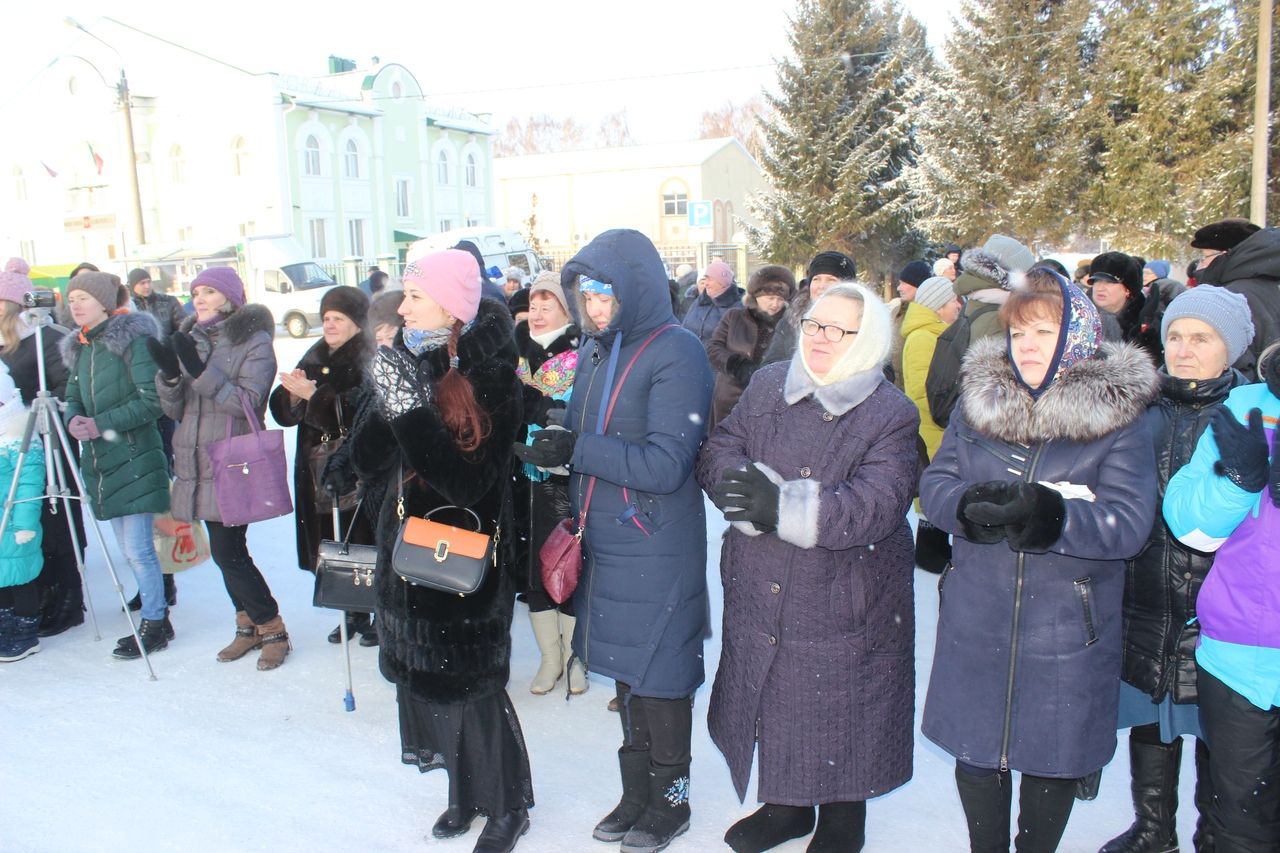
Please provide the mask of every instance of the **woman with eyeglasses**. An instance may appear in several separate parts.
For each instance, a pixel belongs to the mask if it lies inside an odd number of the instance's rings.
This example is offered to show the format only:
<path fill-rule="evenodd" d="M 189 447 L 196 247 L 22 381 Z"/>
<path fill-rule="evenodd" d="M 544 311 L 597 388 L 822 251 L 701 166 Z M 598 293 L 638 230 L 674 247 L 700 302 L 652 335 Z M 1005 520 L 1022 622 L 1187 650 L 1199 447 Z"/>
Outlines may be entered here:
<path fill-rule="evenodd" d="M 863 285 L 845 281 L 826 290 L 800 322 L 800 343 L 790 361 L 760 368 L 728 417 L 710 435 L 698 458 L 697 481 L 732 524 L 722 546 L 721 578 L 724 589 L 723 648 L 709 707 L 709 732 L 728 763 L 738 798 L 745 798 L 753 761 L 758 752 L 758 810 L 730 826 L 724 840 L 734 851 L 762 851 L 813 833 L 808 850 L 860 850 L 865 838 L 866 801 L 899 787 L 911 779 L 914 693 L 913 543 L 906 517 L 916 479 L 918 414 L 912 403 L 883 376 L 893 337 L 888 308 Z"/>
<path fill-rule="evenodd" d="M 1159 299 L 1148 302 L 1143 292 L 1141 265 L 1132 256 L 1119 252 L 1107 252 L 1097 256 L 1091 261 L 1087 278 L 1090 285 L 1090 295 L 1099 312 L 1103 327 L 1103 339 L 1112 342 L 1131 342 L 1148 352 L 1157 366 L 1163 362 L 1163 349 L 1159 334 L 1160 322 Z"/>
<path fill-rule="evenodd" d="M 1032 269 L 998 312 L 1006 335 L 972 342 L 964 363 L 960 398 L 933 461 L 920 480 L 920 500 L 929 520 L 953 535 L 953 563 L 939 579 L 940 609 L 934 659 L 921 731 L 956 760 L 955 779 L 973 851 L 1009 851 L 1014 770 L 1021 772 L 1016 848 L 1023 853 L 1055 851 L 1071 812 L 1077 784 L 1107 764 L 1114 754 L 1122 653 L 1121 610 L 1126 560 L 1145 545 L 1157 509 L 1155 461 L 1150 430 L 1141 418 L 1159 386 L 1151 361 L 1133 345 L 1102 343 L 1098 312 L 1078 288 L 1047 269 Z"/>

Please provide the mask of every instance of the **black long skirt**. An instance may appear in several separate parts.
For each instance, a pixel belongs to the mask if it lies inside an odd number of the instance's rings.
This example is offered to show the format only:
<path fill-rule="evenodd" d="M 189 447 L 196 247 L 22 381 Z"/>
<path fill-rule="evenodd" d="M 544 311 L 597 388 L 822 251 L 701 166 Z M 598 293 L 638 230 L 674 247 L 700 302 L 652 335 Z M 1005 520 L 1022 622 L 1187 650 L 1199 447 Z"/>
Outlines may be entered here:
<path fill-rule="evenodd" d="M 397 687 L 403 763 L 418 767 L 421 772 L 445 768 L 449 778 L 449 805 L 491 816 L 534 805 L 530 768 L 523 734 L 514 708 L 505 689 L 485 697 L 455 702 L 436 702 L 417 697 L 402 687 Z"/>

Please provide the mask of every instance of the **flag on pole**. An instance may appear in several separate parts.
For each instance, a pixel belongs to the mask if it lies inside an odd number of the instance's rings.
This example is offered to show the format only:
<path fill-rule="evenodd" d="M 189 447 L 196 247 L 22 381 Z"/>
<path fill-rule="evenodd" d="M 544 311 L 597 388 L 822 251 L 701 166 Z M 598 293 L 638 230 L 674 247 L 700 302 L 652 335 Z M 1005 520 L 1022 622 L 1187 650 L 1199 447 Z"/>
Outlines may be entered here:
<path fill-rule="evenodd" d="M 96 168 L 97 174 L 101 175 L 104 164 L 104 162 L 100 155 L 97 154 L 91 143 L 87 143 L 89 152 L 92 158 Z"/>
<path fill-rule="evenodd" d="M 47 164 L 43 161 L 39 161 L 51 178 L 57 178 L 58 173 Z"/>

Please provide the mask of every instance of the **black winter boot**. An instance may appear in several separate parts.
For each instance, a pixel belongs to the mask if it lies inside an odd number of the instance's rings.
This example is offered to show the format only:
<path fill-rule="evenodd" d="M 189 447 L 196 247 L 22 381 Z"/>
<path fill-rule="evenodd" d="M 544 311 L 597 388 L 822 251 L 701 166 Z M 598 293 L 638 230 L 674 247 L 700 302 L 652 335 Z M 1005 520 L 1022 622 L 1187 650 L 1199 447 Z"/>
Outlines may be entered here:
<path fill-rule="evenodd" d="M 176 585 L 173 574 L 163 574 L 164 593 L 167 607 L 175 606 L 177 597 L 176 590 Z M 128 603 L 128 609 L 134 612 L 141 611 L 142 604 L 139 591 Z"/>
<path fill-rule="evenodd" d="M 1130 732 L 1129 745 L 1131 768 L 1131 789 L 1136 820 L 1128 830 L 1102 847 L 1099 853 L 1173 853 L 1178 850 L 1176 827 L 1177 791 L 1182 749 L 1181 738 L 1171 744 L 1149 742 L 1149 737 L 1135 729 Z M 1158 739 L 1158 727 L 1154 738 Z"/>
<path fill-rule="evenodd" d="M 148 655 L 160 650 L 167 648 L 168 641 L 175 635 L 167 615 L 161 620 L 153 620 L 143 619 L 138 632 L 142 639 L 143 647 Z M 117 646 L 113 651 L 113 656 L 118 659 L 125 660 L 132 660 L 141 657 L 137 642 L 133 636 L 129 635 L 119 640 Z"/>
<path fill-rule="evenodd" d="M 1193 846 L 1195 853 L 1214 853 L 1216 847 L 1213 822 L 1210 815 L 1214 794 L 1209 765 L 1210 753 L 1204 741 L 1197 738 L 1195 750 L 1195 758 L 1196 780 L 1194 798 L 1198 813 L 1196 828 L 1193 838 Z"/>
<path fill-rule="evenodd" d="M 622 840 L 644 811 L 649 801 L 649 764 L 650 752 L 646 750 L 630 750 L 624 747 L 618 750 L 618 756 L 622 786 L 622 796 L 616 807 L 595 826 L 592 835 L 597 841 L 614 842 Z"/>
<path fill-rule="evenodd" d="M 918 522 L 915 543 L 915 562 L 918 567 L 933 574 L 940 574 L 951 560 L 952 550 L 949 534 L 922 518 Z"/>
<path fill-rule="evenodd" d="M 42 607 L 38 630 L 38 637 L 48 637 L 60 634 L 84 622 L 83 589 L 78 585 L 71 587 L 58 585 L 54 587 L 54 592 L 46 602 L 47 607 Z"/>
<path fill-rule="evenodd" d="M 1040 777 L 1023 773 L 1019 796 L 1018 833 L 1014 840 L 1014 849 L 1019 853 L 1054 853 L 1057 849 L 1074 804 L 1076 780 Z"/>
<path fill-rule="evenodd" d="M 673 766 L 650 763 L 648 770 L 648 805 L 632 827 L 623 838 L 621 848 L 622 853 L 657 853 L 667 847 L 673 839 L 688 830 L 691 812 L 689 804 L 689 763 Z"/>
<path fill-rule="evenodd" d="M 827 803 L 820 805 L 817 827 L 805 853 L 859 853 L 865 845 L 865 830 L 866 808 L 865 801 Z"/>
<path fill-rule="evenodd" d="M 439 816 L 432 829 L 432 837 L 440 839 L 453 838 L 467 833 L 479 812 L 468 810 L 456 805 L 451 805 Z"/>
<path fill-rule="evenodd" d="M 370 614 L 350 612 L 345 614 L 344 618 L 346 622 L 348 643 L 369 627 L 371 619 Z M 329 643 L 336 644 L 341 644 L 341 625 L 332 630 L 327 638 Z"/>
<path fill-rule="evenodd" d="M 955 772 L 957 789 L 965 815 L 969 833 L 971 853 L 1008 853 L 1010 840 L 1010 812 L 1012 801 L 1012 778 L 1010 773 L 993 773 L 989 775 L 977 775 L 967 772 L 958 765 Z"/>
<path fill-rule="evenodd" d="M 813 831 L 815 819 L 815 809 L 811 806 L 789 806 L 766 803 L 757 811 L 733 824 L 724 836 L 725 843 L 737 853 L 760 853 L 778 846 L 788 840 L 805 837 Z"/>
<path fill-rule="evenodd" d="M 528 831 L 530 824 L 528 813 L 526 808 L 512 809 L 499 816 L 489 818 L 473 849 L 473 853 L 511 853 L 520 838 Z"/>

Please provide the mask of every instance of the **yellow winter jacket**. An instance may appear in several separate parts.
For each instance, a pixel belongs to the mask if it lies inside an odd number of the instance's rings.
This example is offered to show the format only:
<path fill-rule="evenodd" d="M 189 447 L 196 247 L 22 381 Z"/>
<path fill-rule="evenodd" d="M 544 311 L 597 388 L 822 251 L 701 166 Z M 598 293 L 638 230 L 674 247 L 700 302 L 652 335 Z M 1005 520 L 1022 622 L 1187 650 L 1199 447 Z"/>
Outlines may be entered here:
<path fill-rule="evenodd" d="M 938 338 L 947 326 L 936 312 L 911 301 L 903 318 L 901 332 L 903 340 L 903 369 L 904 391 L 920 411 L 920 424 L 919 431 L 931 460 L 940 445 L 944 430 L 936 424 L 931 416 L 926 393 L 926 380 Z"/>

